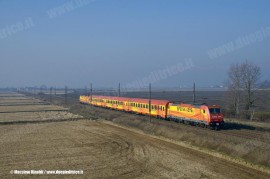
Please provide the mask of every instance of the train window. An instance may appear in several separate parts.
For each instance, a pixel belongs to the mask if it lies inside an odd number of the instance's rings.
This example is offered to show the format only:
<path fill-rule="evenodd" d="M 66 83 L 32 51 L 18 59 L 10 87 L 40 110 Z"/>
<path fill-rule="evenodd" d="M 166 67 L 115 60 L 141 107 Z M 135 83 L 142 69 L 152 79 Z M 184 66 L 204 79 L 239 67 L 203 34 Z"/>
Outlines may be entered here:
<path fill-rule="evenodd" d="M 220 108 L 209 108 L 210 113 L 213 114 L 220 114 L 221 112 Z"/>
<path fill-rule="evenodd" d="M 148 109 L 148 105 L 146 105 L 147 110 Z"/>

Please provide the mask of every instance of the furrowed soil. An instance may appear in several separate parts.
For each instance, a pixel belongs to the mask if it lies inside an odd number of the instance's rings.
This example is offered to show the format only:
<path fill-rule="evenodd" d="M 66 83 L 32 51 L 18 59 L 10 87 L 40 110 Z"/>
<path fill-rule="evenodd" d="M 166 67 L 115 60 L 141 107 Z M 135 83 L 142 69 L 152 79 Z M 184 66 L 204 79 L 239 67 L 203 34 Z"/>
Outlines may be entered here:
<path fill-rule="evenodd" d="M 79 120 L 75 121 L 23 124 L 10 124 L 0 125 L 0 178 L 24 177 L 59 178 L 147 178 L 270 178 L 270 174 L 265 172 L 218 157 L 166 140 L 123 127 L 116 126 L 115 124 L 101 120 Z M 10 174 L 10 170 L 84 170 L 84 175 L 18 175 Z M 84 114 L 83 109 L 90 106 L 82 106 L 76 103 L 78 108 L 73 110 L 80 114 Z M 107 118 L 116 116 L 120 113 L 109 113 Z M 0 114 L 0 120 L 5 121 L 4 113 Z M 33 117 L 28 117 L 34 119 L 36 114 L 33 111 Z M 17 116 L 13 116 L 14 121 Z M 41 119 L 37 116 L 36 120 Z M 131 117 L 133 115 L 126 115 Z"/>

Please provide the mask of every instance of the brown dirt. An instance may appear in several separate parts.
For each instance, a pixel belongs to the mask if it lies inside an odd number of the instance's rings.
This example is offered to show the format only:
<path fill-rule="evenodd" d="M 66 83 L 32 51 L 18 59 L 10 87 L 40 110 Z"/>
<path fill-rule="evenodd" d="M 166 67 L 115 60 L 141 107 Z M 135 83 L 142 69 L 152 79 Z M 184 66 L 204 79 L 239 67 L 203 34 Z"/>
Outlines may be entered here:
<path fill-rule="evenodd" d="M 144 177 L 157 178 L 171 177 L 180 178 L 269 178 L 270 175 L 221 159 L 165 141 L 154 138 L 100 122 L 90 121 L 78 121 L 74 122 L 69 122 L 41 124 L 16 125 L 0 126 L 0 142 L 2 147 L 0 149 L 0 164 L 1 178 L 6 177 L 10 177 L 9 170 L 22 169 L 28 170 L 30 169 L 63 170 L 84 170 L 84 174 L 80 177 L 93 178 L 103 177 L 110 178 Z"/>

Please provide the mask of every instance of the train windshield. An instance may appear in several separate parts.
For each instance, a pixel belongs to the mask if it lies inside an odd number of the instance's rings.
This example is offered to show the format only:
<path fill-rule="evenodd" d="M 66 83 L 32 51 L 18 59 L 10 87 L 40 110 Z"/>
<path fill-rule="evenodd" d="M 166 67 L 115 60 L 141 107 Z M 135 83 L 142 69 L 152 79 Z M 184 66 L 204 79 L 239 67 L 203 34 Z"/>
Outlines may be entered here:
<path fill-rule="evenodd" d="M 221 112 L 220 108 L 209 108 L 210 114 L 220 114 Z"/>

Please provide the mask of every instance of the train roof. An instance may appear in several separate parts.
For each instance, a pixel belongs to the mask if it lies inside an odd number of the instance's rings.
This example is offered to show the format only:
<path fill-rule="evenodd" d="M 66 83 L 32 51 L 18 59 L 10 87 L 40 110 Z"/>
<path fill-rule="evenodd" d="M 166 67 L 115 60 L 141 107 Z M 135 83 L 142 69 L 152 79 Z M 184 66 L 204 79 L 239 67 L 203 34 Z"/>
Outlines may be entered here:
<path fill-rule="evenodd" d="M 187 103 L 179 101 L 179 102 L 174 101 L 164 100 L 151 99 L 151 104 L 156 105 L 165 105 L 169 103 L 171 105 L 175 106 L 182 105 L 180 106 L 195 107 L 200 107 L 204 106 L 210 108 L 220 108 L 220 106 L 216 105 L 198 104 Z M 138 103 L 144 103 L 148 104 L 149 103 L 149 99 L 143 98 L 134 98 L 122 97 L 110 96 L 98 95 L 94 95 L 91 97 L 96 98 L 99 98 L 113 100 L 122 101 L 126 101 Z M 90 97 L 90 96 L 86 96 L 89 97 Z"/>
<path fill-rule="evenodd" d="M 122 97 L 106 96 L 93 95 L 92 97 L 95 98 L 100 98 L 112 100 L 125 101 L 135 102 L 140 103 L 148 103 L 149 101 L 149 99 L 141 98 L 132 98 Z M 151 99 L 151 104 L 158 105 L 165 105 L 170 101 L 166 100 L 163 100 Z"/>
<path fill-rule="evenodd" d="M 165 105 L 170 101 L 166 100 L 163 100 L 151 99 L 151 104 L 160 105 Z M 130 101 L 140 103 L 148 103 L 149 101 L 149 99 L 141 98 L 130 98 L 129 97 Z"/>

